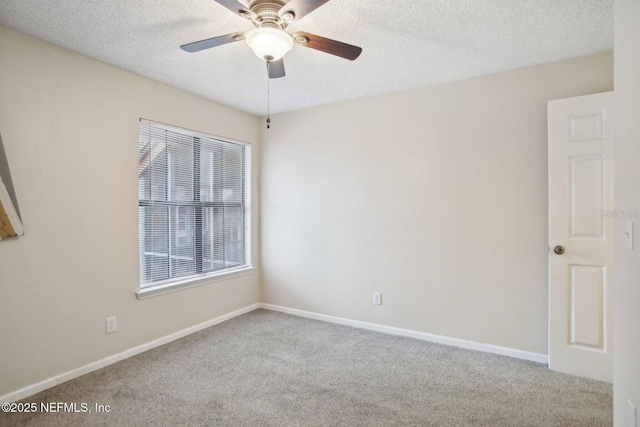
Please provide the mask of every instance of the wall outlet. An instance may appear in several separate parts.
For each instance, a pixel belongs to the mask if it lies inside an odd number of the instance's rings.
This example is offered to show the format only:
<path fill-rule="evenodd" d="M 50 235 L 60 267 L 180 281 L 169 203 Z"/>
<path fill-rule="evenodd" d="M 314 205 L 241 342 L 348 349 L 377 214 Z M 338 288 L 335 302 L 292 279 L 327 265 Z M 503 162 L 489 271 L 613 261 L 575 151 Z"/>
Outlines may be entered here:
<path fill-rule="evenodd" d="M 114 316 L 112 317 L 108 317 L 106 320 L 106 333 L 111 333 L 116 331 L 117 329 L 117 318 L 118 317 Z"/>
<path fill-rule="evenodd" d="M 373 304 L 376 305 L 381 305 L 381 292 L 374 292 L 373 295 Z"/>
<path fill-rule="evenodd" d="M 632 400 L 628 400 L 627 411 L 628 424 L 626 424 L 630 427 L 639 427 L 638 423 L 637 412 L 635 407 L 631 401 Z"/>

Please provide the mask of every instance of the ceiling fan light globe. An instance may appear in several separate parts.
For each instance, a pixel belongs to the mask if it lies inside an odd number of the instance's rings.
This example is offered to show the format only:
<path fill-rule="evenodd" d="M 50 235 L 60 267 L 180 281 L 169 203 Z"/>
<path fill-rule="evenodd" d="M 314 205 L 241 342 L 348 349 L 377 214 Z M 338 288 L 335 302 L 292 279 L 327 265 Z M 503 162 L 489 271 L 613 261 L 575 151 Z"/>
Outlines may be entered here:
<path fill-rule="evenodd" d="M 246 41 L 256 55 L 261 59 L 267 61 L 278 61 L 293 48 L 293 40 L 291 36 L 285 32 L 279 29 L 266 27 L 261 27 L 253 30 L 246 34 Z"/>

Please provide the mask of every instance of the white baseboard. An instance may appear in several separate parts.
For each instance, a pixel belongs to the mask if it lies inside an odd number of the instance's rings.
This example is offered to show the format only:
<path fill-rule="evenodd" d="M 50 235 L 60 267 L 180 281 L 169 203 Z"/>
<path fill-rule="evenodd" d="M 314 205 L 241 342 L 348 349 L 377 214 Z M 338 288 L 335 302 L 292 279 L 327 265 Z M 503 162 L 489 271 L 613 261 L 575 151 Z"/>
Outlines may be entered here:
<path fill-rule="evenodd" d="M 157 347 L 171 342 L 212 326 L 257 309 L 260 308 L 260 304 L 256 303 L 243 308 L 196 325 L 135 347 L 67 372 L 7 394 L 0 396 L 0 403 L 11 402 L 15 402 L 70 380 L 102 368 Z"/>
<path fill-rule="evenodd" d="M 549 359 L 547 355 L 448 337 L 400 328 L 337 317 L 264 303 L 256 303 L 251 305 L 152 341 L 56 376 L 7 394 L 0 396 L 0 403 L 18 401 L 60 384 L 154 348 L 168 343 L 238 316 L 260 308 L 328 322 L 350 326 L 389 334 L 414 338 L 426 341 L 512 357 L 547 364 Z"/>
<path fill-rule="evenodd" d="M 395 335 L 409 337 L 426 341 L 448 345 L 462 348 L 512 357 L 545 364 L 548 364 L 548 356 L 544 354 L 536 353 L 515 349 L 449 337 L 411 330 L 377 324 L 343 318 L 291 308 L 265 303 L 261 303 L 260 307 L 268 310 L 277 311 L 302 317 L 355 327 Z"/>

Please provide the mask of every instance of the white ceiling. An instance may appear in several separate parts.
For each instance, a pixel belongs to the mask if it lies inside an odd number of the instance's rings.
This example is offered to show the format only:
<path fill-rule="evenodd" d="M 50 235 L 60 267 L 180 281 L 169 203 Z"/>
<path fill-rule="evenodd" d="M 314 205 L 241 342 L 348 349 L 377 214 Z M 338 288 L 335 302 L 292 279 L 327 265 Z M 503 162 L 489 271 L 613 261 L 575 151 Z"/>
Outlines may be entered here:
<path fill-rule="evenodd" d="M 391 1 L 359 0 L 332 0 L 288 28 L 289 33 L 300 30 L 363 47 L 363 54 L 353 62 L 297 45 L 285 58 L 286 78 L 271 80 L 271 112 L 282 112 L 349 99 L 478 76 L 605 51 L 613 48 L 613 0 L 413 0 Z M 212 0 L 0 0 L 0 24 L 18 31 L 99 60 L 255 115 L 266 114 L 266 64 L 256 57 L 243 41 L 192 54 L 182 51 L 179 46 L 186 43 L 253 28 L 252 24 L 229 11 Z"/>

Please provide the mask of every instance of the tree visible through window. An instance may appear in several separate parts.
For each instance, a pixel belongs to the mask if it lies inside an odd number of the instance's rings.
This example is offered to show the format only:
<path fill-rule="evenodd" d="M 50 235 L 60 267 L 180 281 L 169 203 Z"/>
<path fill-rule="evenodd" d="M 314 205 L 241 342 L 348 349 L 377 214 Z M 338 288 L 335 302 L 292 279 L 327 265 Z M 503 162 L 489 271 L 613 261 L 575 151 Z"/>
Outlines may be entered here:
<path fill-rule="evenodd" d="M 225 140 L 207 135 L 141 120 L 139 131 L 139 218 L 140 288 L 147 287 L 189 277 L 248 266 L 250 262 L 248 254 L 248 222 L 247 199 L 249 187 L 250 145 Z"/>

